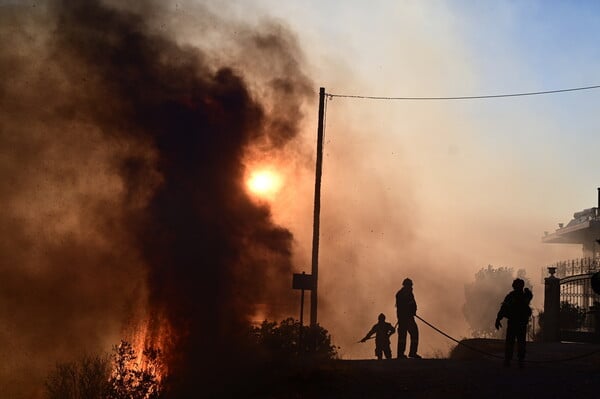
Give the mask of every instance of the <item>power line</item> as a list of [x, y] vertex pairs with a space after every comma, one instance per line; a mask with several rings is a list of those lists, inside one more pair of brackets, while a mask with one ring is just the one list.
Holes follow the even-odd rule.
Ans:
[[495, 98], [514, 97], [529, 96], [561, 93], [596, 89], [600, 88], [600, 85], [595, 85], [589, 86], [561, 89], [532, 92], [527, 92], [504, 94], [487, 95], [467, 96], [432, 97], [393, 97], [375, 96], [355, 95], [351, 95], [327, 93], [325, 94], [331, 99], [336, 98], [350, 98], [359, 99], [382, 100], [459, 100], [488, 99]]

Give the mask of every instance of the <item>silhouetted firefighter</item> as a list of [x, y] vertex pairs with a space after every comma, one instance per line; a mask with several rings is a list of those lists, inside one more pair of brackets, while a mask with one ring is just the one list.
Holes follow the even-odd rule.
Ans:
[[390, 359], [392, 358], [390, 342], [390, 336], [395, 332], [395, 328], [389, 323], [385, 321], [385, 316], [382, 312], [378, 317], [378, 321], [360, 342], [365, 342], [370, 339], [373, 334], [375, 334], [375, 354], [378, 360], [382, 360], [382, 354], [384, 354], [386, 359]]
[[398, 338], [397, 359], [407, 358], [404, 354], [406, 347], [406, 343], [407, 331], [410, 336], [410, 347], [408, 356], [412, 358], [422, 358], [417, 353], [419, 334], [418, 329], [414, 317], [416, 314], [417, 307], [413, 292], [413, 283], [411, 279], [407, 278], [402, 283], [403, 287], [396, 293], [396, 303], [398, 322]]
[[517, 354], [520, 368], [523, 366], [526, 350], [526, 335], [527, 325], [532, 312], [529, 304], [533, 296], [532, 292], [527, 288], [524, 289], [524, 280], [517, 278], [512, 283], [513, 290], [505, 298], [497, 315], [495, 326], [497, 330], [502, 327], [500, 320], [505, 317], [508, 319], [505, 346], [505, 356], [504, 365], [509, 367], [513, 356], [515, 338], [517, 342]]

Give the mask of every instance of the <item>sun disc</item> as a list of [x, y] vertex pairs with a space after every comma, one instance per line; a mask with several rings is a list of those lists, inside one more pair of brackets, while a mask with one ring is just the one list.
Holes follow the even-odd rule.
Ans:
[[272, 171], [268, 170], [260, 170], [252, 173], [249, 178], [247, 182], [248, 189], [254, 194], [260, 196], [269, 196], [275, 194], [279, 190], [281, 183], [281, 179], [278, 174]]

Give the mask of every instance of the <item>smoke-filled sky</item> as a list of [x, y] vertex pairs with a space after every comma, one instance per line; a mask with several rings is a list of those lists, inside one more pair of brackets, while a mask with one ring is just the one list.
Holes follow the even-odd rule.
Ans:
[[[389, 102], [334, 98], [328, 101], [323, 186], [320, 285], [320, 322], [332, 331], [345, 356], [372, 357], [372, 348], [354, 343], [375, 321], [380, 310], [394, 319], [393, 295], [404, 277], [413, 277], [420, 315], [458, 337], [468, 334], [460, 308], [464, 300], [464, 282], [473, 280], [475, 272], [489, 264], [524, 269], [534, 284], [541, 283], [541, 267], [556, 260], [580, 256], [580, 247], [541, 245], [542, 232], [555, 230], [558, 222], [568, 222], [575, 211], [596, 205], [598, 124], [595, 108], [600, 96], [599, 90], [560, 95], [473, 101], [437, 102]], [[228, 14], [249, 20], [259, 20], [268, 14], [286, 22], [301, 40], [316, 88], [323, 85], [329, 93], [381, 96], [452, 96], [509, 93], [592, 85], [600, 81], [596, 68], [600, 54], [595, 43], [600, 10], [594, 2], [581, 2], [575, 5], [541, 2], [429, 2], [415, 1], [293, 2], [259, 1], [235, 3], [227, 8]], [[303, 218], [285, 201], [274, 203], [275, 217], [292, 227], [298, 243], [299, 268], [310, 269], [310, 199], [306, 199]], [[430, 354], [445, 350], [446, 341], [421, 324], [423, 352]], [[534, 286], [534, 305], [541, 308], [541, 285]], [[310, 196], [313, 182], [307, 181], [303, 198]], [[315, 127], [306, 132], [314, 141]], [[316, 124], [316, 109], [308, 123]]]
[[[1, 54], [0, 117], [0, 202], [2, 206], [0, 248], [0, 354], [6, 360], [0, 369], [0, 392], [17, 397], [25, 370], [42, 375], [47, 366], [85, 351], [107, 350], [148, 311], [152, 321], [182, 331], [217, 320], [226, 339], [240, 318], [296, 316], [296, 292], [291, 292], [291, 272], [310, 271], [314, 166], [318, 87], [323, 86], [329, 93], [383, 96], [457, 96], [545, 90], [597, 84], [599, 6], [592, 2], [573, 5], [542, 2], [304, 1], [189, 1], [163, 6], [144, 1], [125, 7], [116, 2], [92, 2], [90, 8], [70, 6], [68, 2], [0, 1], [1, 40], [11, 45]], [[545, 96], [449, 102], [401, 102], [333, 98], [327, 102], [322, 201], [319, 322], [328, 329], [344, 358], [372, 358], [372, 346], [356, 343], [383, 312], [394, 322], [394, 295], [404, 278], [412, 277], [420, 315], [458, 338], [469, 334], [463, 315], [464, 287], [487, 264], [525, 269], [534, 284], [534, 306], [542, 304], [541, 267], [555, 260], [580, 256], [580, 247], [541, 245], [540, 237], [579, 210], [596, 205], [598, 125], [595, 109], [600, 90]], [[243, 181], [254, 170], [267, 166], [281, 175], [280, 191], [262, 199], [247, 192]], [[449, 343], [421, 324], [421, 352], [428, 356], [446, 354]], [[181, 332], [172, 345], [200, 353]], [[173, 367], [185, 367], [185, 360], [173, 359]], [[205, 315], [188, 322], [193, 312]]]

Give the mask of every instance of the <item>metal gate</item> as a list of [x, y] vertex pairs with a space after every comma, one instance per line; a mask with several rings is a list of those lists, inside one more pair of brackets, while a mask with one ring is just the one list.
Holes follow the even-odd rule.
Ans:
[[599, 259], [595, 258], [583, 258], [558, 263], [552, 266], [556, 268], [556, 277], [560, 279], [560, 303], [559, 324], [561, 340], [588, 342], [597, 340], [600, 317], [600, 296], [593, 291], [591, 284], [591, 276], [598, 271]]

